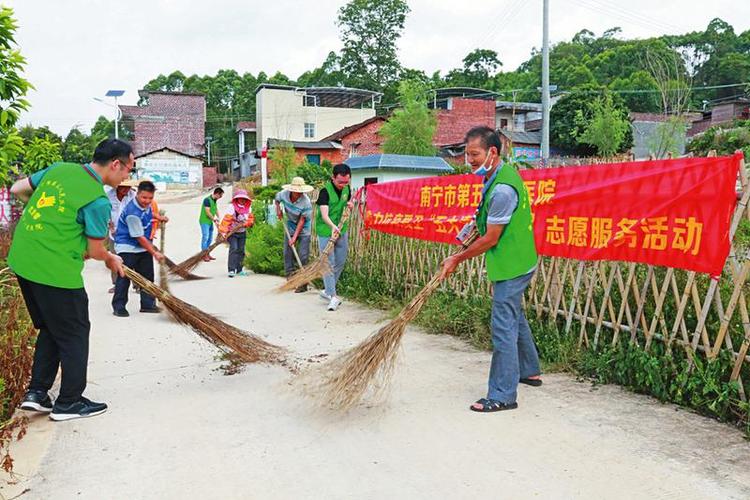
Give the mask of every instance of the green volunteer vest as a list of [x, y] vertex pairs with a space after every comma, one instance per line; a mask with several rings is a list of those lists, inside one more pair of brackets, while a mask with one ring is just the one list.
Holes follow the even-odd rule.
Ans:
[[[334, 224], [338, 225], [348, 202], [350, 197], [350, 188], [348, 185], [343, 188], [341, 197], [339, 197], [330, 179], [324, 186], [329, 196], [329, 217]], [[316, 218], [315, 223], [316, 233], [318, 236], [329, 237], [332, 235], [332, 230], [324, 221], [320, 212], [320, 206], [316, 204]], [[342, 234], [348, 230], [348, 221], [341, 230]]]
[[69, 163], [55, 163], [49, 168], [27, 203], [15, 231], [8, 257], [8, 264], [16, 274], [30, 281], [59, 288], [74, 289], [83, 288], [82, 272], [87, 243], [83, 225], [76, 220], [80, 209], [101, 197], [106, 197], [102, 184], [81, 165]]
[[[210, 224], [214, 221], [206, 215], [205, 211], [205, 207], [202, 202], [201, 205], [199, 219], [200, 224]], [[210, 195], [207, 199], [210, 201], [210, 206], [209, 210], [213, 216], [216, 216], [218, 212], [216, 200]]]
[[512, 216], [510, 221], [505, 227], [497, 244], [486, 252], [486, 266], [489, 280], [494, 282], [512, 279], [526, 274], [538, 261], [534, 240], [533, 226], [528, 193], [516, 168], [509, 164], [503, 164], [501, 168], [485, 193], [479, 205], [477, 217], [477, 228], [480, 234], [485, 235], [487, 228], [488, 206], [490, 196], [498, 184], [507, 184], [514, 188], [519, 198], [518, 205]]

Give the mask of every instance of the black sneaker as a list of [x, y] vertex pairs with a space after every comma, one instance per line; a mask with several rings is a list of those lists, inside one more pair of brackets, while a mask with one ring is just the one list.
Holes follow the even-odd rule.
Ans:
[[65, 405], [55, 404], [50, 415], [51, 420], [62, 421], [80, 418], [90, 417], [102, 414], [107, 410], [108, 406], [104, 403], [93, 402], [82, 396], [79, 401], [74, 403]]
[[159, 313], [161, 312], [161, 308], [154, 306], [155, 307], [147, 308], [141, 308], [140, 311], [142, 313]]
[[52, 412], [53, 404], [51, 399], [47, 393], [42, 391], [27, 391], [20, 406], [22, 410], [46, 413]]
[[121, 310], [117, 310], [113, 311], [113, 314], [118, 317], [129, 317], [129, 313], [127, 310], [123, 309]]

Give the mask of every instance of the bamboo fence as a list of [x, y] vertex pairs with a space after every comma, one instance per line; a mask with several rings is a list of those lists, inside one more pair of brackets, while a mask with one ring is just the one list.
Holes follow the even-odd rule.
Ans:
[[[732, 358], [730, 381], [738, 381], [742, 400], [748, 401], [743, 376], [750, 381], [750, 314], [748, 310], [750, 259], [748, 254], [750, 222], [748, 175], [743, 162], [738, 183], [742, 191], [731, 224], [732, 248], [723, 273], [718, 281], [694, 272], [642, 264], [607, 261], [581, 261], [569, 259], [542, 257], [524, 299], [527, 315], [561, 324], [564, 334], [574, 336], [581, 348], [598, 348], [630, 342], [647, 351], [660, 342], [667, 354], [681, 349], [690, 361], [690, 370], [695, 356], [713, 360], [724, 351]], [[367, 235], [363, 230], [361, 217], [358, 210], [351, 219], [349, 258], [346, 271], [381, 278], [386, 289], [398, 296], [410, 295], [426, 284], [441, 261], [449, 255], [452, 246], [398, 237], [372, 231]], [[483, 258], [476, 258], [460, 267], [452, 279], [443, 284], [442, 288], [463, 297], [490, 293]]]

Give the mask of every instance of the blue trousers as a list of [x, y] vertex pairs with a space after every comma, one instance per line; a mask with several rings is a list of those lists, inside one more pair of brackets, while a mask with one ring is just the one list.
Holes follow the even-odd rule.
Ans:
[[537, 351], [522, 306], [522, 297], [533, 275], [533, 272], [510, 280], [495, 282], [493, 286], [493, 303], [491, 317], [491, 327], [493, 346], [493, 351], [488, 384], [488, 399], [497, 400], [507, 404], [516, 402], [519, 379], [537, 375], [541, 372]]
[[200, 224], [201, 230], [201, 250], [207, 249], [210, 245], [212, 241], [214, 225], [213, 223], [204, 224], [202, 223]]
[[[329, 263], [334, 273], [324, 275], [323, 280], [325, 288], [325, 293], [331, 297], [337, 296], [336, 285], [343, 271], [348, 252], [348, 232], [341, 234], [336, 241], [333, 250], [329, 256]], [[319, 249], [321, 253], [328, 243], [329, 237], [318, 236]]]

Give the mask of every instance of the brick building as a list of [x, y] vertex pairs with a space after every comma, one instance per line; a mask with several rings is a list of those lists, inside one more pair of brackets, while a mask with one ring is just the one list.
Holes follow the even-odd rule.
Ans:
[[496, 125], [495, 97], [493, 92], [480, 89], [462, 88], [449, 88], [436, 90], [430, 106], [437, 110], [437, 127], [433, 142], [439, 148], [463, 143], [466, 132], [476, 126], [485, 126], [495, 129]]
[[206, 107], [205, 95], [198, 93], [167, 92], [142, 90], [138, 92], [144, 101], [142, 105], [134, 106], [120, 105], [123, 123], [132, 133], [131, 140], [136, 156], [149, 152], [166, 148], [191, 156], [204, 156]]
[[[382, 117], [371, 117], [359, 123], [344, 128], [318, 141], [285, 141], [277, 139], [268, 139], [268, 150], [287, 144], [294, 148], [298, 162], [305, 161], [316, 164], [322, 164], [326, 159], [333, 164], [341, 163], [351, 157], [361, 156], [382, 153], [382, 140], [379, 131], [386, 119]], [[269, 160], [269, 169], [272, 169], [272, 161]]]
[[357, 124], [344, 128], [322, 140], [327, 141], [338, 142], [341, 146], [339, 162], [342, 162], [351, 157], [361, 156], [382, 153], [382, 144], [383, 140], [379, 133], [382, 126], [385, 122], [387, 118], [380, 116], [376, 116], [363, 121]]

